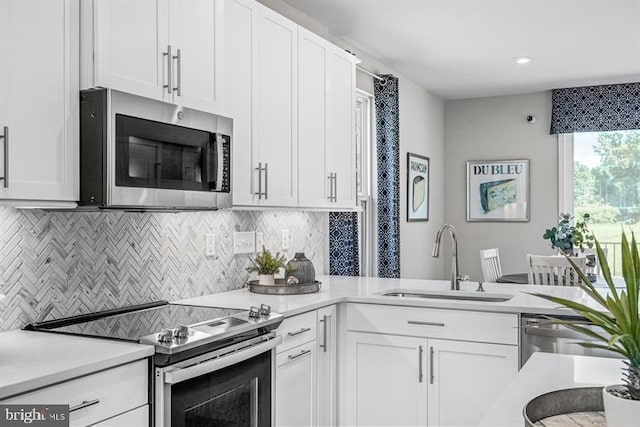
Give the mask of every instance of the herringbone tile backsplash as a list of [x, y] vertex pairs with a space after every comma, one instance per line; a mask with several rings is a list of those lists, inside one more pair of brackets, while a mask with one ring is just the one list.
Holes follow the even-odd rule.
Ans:
[[[249, 264], [248, 255], [233, 255], [233, 231], [264, 231], [265, 247], [279, 249], [281, 228], [290, 231], [290, 248], [286, 256], [290, 259], [295, 251], [303, 251], [314, 263], [317, 273], [324, 269], [324, 241], [325, 213], [282, 211], [233, 211], [166, 213], [101, 212], [97, 213], [53, 212], [0, 208], [0, 293], [7, 296], [0, 303], [0, 330], [19, 328], [32, 321], [56, 318], [162, 299], [173, 300], [241, 288], [250, 276], [245, 269]], [[205, 235], [208, 231], [216, 234], [216, 256], [204, 257]]]

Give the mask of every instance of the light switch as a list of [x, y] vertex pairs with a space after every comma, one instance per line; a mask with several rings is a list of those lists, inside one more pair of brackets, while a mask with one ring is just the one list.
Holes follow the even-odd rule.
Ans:
[[256, 248], [256, 233], [252, 231], [250, 232], [234, 232], [234, 254], [247, 254], [254, 253]]
[[289, 242], [290, 238], [289, 231], [288, 229], [282, 229], [281, 232], [281, 250], [285, 250], [289, 249]]

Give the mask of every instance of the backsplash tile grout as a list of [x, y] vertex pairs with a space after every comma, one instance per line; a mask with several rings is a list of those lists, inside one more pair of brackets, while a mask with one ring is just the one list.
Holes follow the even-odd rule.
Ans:
[[[7, 296], [0, 303], [0, 330], [19, 328], [30, 322], [56, 318], [162, 299], [173, 300], [242, 288], [250, 276], [245, 270], [249, 263], [248, 255], [233, 255], [233, 231], [263, 231], [267, 249], [279, 250], [281, 228], [290, 231], [290, 247], [286, 254], [289, 260], [296, 251], [304, 251], [313, 262], [317, 272], [324, 270], [324, 213], [289, 211], [231, 211], [166, 213], [88, 212], [53, 212], [0, 208], [0, 293]], [[204, 243], [207, 231], [216, 234], [216, 256], [205, 258]]]

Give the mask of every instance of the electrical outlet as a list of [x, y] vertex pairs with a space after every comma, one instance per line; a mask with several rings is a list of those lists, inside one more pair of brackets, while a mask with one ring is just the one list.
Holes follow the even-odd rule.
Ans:
[[255, 250], [256, 252], [260, 252], [264, 246], [264, 233], [262, 232], [256, 232], [255, 235]]
[[205, 256], [206, 256], [210, 257], [215, 255], [215, 234], [213, 233], [207, 233], [205, 236]]
[[282, 229], [281, 232], [281, 250], [285, 250], [289, 249], [289, 243], [290, 239], [289, 230], [287, 229]]
[[255, 253], [256, 243], [256, 239], [255, 232], [251, 231], [252, 232], [234, 232], [234, 243], [233, 254], [246, 254]]

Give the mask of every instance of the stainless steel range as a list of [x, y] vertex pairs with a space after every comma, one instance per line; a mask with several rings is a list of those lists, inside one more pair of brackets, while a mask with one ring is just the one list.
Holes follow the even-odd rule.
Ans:
[[155, 345], [153, 391], [153, 415], [155, 426], [268, 426], [272, 425], [273, 350], [282, 340], [274, 331], [283, 319], [282, 315], [271, 312], [268, 305], [242, 310], [173, 304], [161, 301], [154, 303], [95, 313], [28, 325], [26, 329], [137, 342]]

